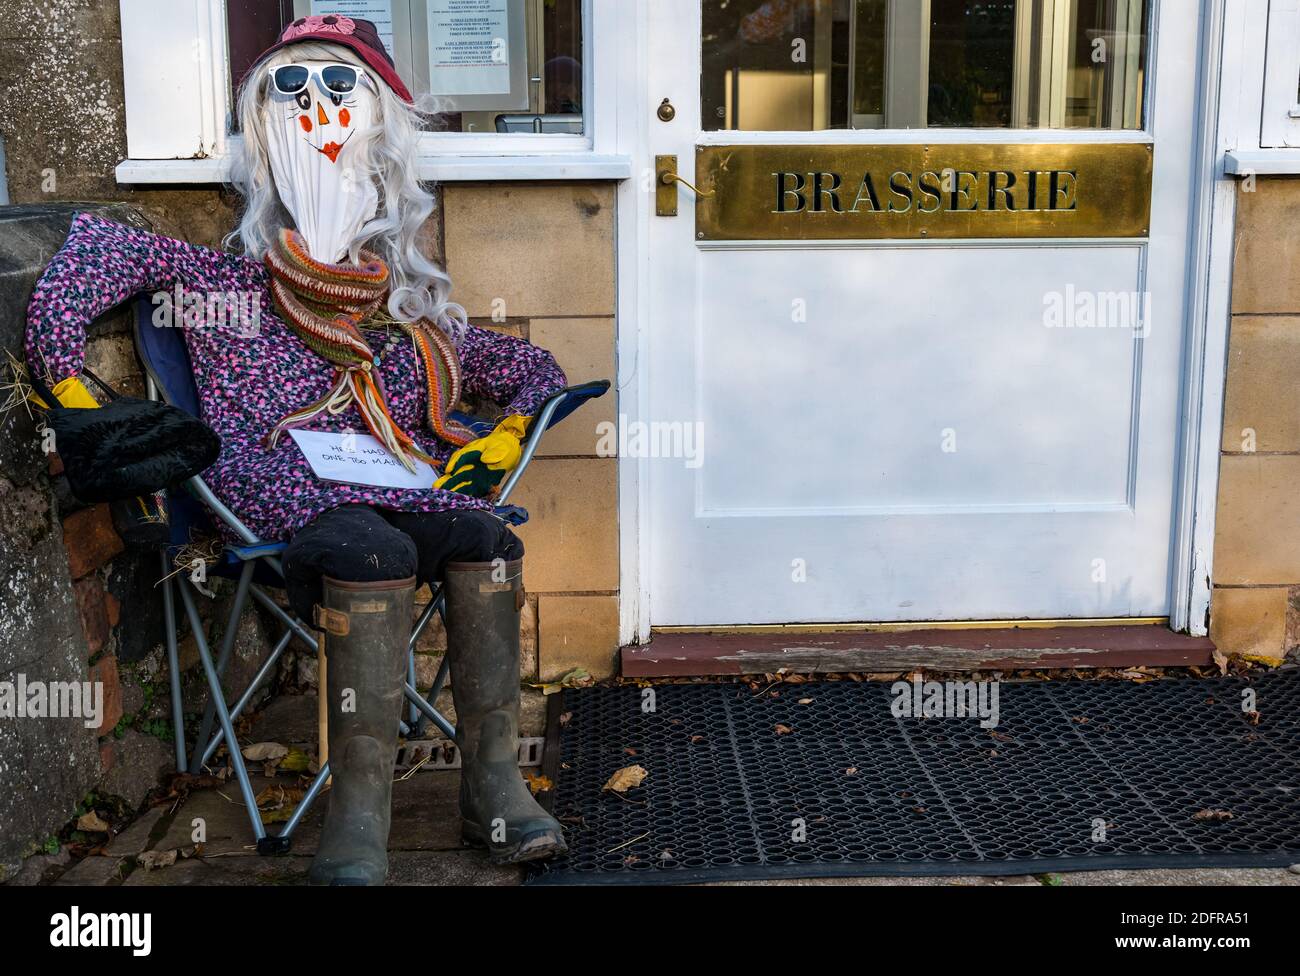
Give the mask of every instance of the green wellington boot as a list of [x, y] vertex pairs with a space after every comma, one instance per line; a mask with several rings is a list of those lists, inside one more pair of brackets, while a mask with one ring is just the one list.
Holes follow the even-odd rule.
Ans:
[[328, 757], [332, 780], [321, 842], [308, 876], [312, 885], [384, 885], [387, 868], [387, 844], [390, 826], [392, 785], [408, 642], [412, 621], [416, 580], [410, 579], [355, 584], [324, 578], [322, 604], [316, 607], [316, 625], [323, 633], [326, 664], [325, 684], [328, 701]]
[[453, 695], [457, 720], [457, 742], [462, 758], [460, 801], [463, 839], [472, 844], [486, 846], [494, 863], [513, 863], [541, 859], [567, 851], [560, 823], [539, 807], [518, 768], [520, 610], [523, 604], [522, 559], [511, 562], [448, 564], [445, 577], [447, 639]]

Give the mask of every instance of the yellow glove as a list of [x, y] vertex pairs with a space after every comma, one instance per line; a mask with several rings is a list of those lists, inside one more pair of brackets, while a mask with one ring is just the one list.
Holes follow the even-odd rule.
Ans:
[[[76, 377], [69, 377], [55, 385], [51, 391], [62, 406], [69, 408], [96, 408], [100, 406], [81, 381]], [[47, 408], [47, 404], [33, 391], [29, 397], [31, 401], [41, 408]]]
[[452, 455], [444, 469], [445, 473], [434, 483], [435, 487], [458, 492], [477, 497], [486, 497], [496, 490], [507, 474], [517, 466], [522, 455], [521, 441], [526, 434], [531, 418], [513, 415], [501, 421], [492, 433], [466, 444]]

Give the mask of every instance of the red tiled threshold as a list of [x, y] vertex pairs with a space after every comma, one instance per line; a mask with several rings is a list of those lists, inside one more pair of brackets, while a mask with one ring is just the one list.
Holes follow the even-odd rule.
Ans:
[[895, 631], [800, 632], [779, 630], [732, 633], [700, 631], [655, 632], [649, 645], [623, 647], [621, 653], [623, 677], [665, 677], [775, 673], [783, 668], [792, 673], [890, 672], [911, 669], [949, 670], [1028, 669], [1200, 666], [1211, 665], [1214, 646], [1208, 637], [1192, 637], [1155, 625], [1107, 625], [1028, 628], [950, 629]]

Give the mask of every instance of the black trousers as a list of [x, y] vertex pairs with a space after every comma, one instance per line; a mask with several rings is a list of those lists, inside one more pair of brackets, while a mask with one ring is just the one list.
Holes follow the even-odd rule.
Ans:
[[431, 513], [394, 511], [357, 504], [326, 511], [292, 537], [282, 557], [288, 597], [295, 614], [310, 624], [313, 606], [321, 600], [322, 576], [349, 582], [372, 582], [416, 577], [422, 585], [441, 579], [447, 562], [484, 562], [499, 558], [509, 561], [523, 557], [524, 546], [505, 521], [485, 511], [468, 510]]

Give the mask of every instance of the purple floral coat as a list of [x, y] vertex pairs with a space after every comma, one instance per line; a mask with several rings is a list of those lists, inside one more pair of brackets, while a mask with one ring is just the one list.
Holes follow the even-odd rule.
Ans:
[[[328, 394], [334, 369], [292, 334], [273, 309], [265, 267], [251, 259], [168, 238], [81, 213], [74, 219], [69, 236], [36, 285], [28, 308], [27, 356], [32, 368], [47, 370], [56, 382], [81, 372], [87, 325], [98, 315], [141, 292], [173, 292], [177, 285], [194, 293], [231, 292], [252, 296], [261, 311], [256, 331], [239, 323], [185, 327], [184, 334], [194, 370], [203, 419], [222, 438], [220, 458], [203, 476], [218, 497], [263, 541], [285, 541], [323, 512], [351, 502], [410, 512], [492, 508], [488, 501], [440, 489], [425, 491], [352, 485], [318, 480], [292, 438], [284, 434], [273, 451], [264, 447], [264, 438], [284, 415]], [[471, 326], [460, 345], [464, 393], [496, 401], [510, 414], [534, 415], [545, 399], [565, 386], [565, 376], [549, 353], [522, 340]], [[425, 424], [426, 399], [411, 341], [402, 334], [368, 333], [395, 420], [441, 462], [451, 455], [453, 446], [435, 439]], [[355, 405], [338, 415], [321, 414], [306, 429], [366, 431]]]

